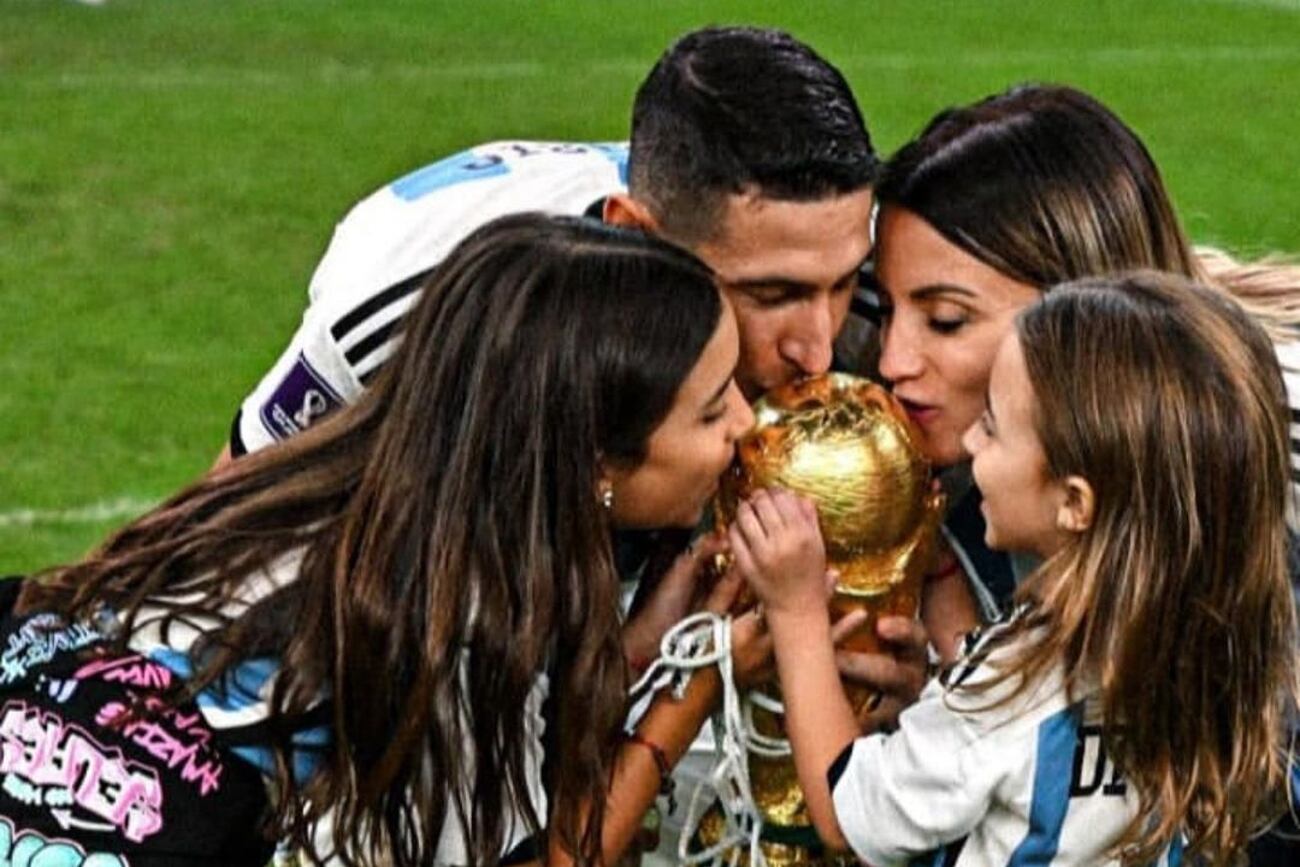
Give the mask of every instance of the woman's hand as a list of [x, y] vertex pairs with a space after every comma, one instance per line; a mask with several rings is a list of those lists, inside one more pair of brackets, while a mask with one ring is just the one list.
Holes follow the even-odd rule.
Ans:
[[735, 519], [728, 530], [731, 548], [738, 569], [770, 613], [789, 611], [827, 611], [826, 560], [815, 507], [807, 500], [785, 490], [758, 490], [737, 507]]
[[[705, 568], [717, 555], [728, 550], [728, 539], [714, 532], [698, 538], [676, 558], [645, 603], [633, 618], [624, 625], [622, 634], [625, 657], [634, 668], [640, 668], [659, 655], [660, 642], [666, 631], [698, 607], [705, 585], [700, 579]], [[708, 603], [711, 611], [712, 597], [717, 595], [716, 588]]]
[[958, 656], [962, 636], [978, 626], [980, 619], [977, 606], [970, 588], [970, 582], [954, 553], [945, 543], [940, 550], [936, 568], [925, 578], [921, 600], [921, 617], [939, 655], [945, 664], [951, 664]]

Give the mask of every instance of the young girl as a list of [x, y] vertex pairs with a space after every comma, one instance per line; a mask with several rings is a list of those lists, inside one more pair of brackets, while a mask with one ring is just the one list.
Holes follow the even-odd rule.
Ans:
[[[466, 239], [434, 273], [405, 324], [401, 346], [363, 399], [280, 445], [241, 459], [126, 527], [90, 558], [27, 583], [19, 614], [0, 623], [0, 863], [115, 865], [265, 865], [276, 837], [303, 844], [322, 819], [347, 864], [511, 863], [538, 858], [615, 861], [660, 785], [660, 777], [699, 729], [711, 702], [707, 678], [682, 701], [652, 706], [632, 743], [621, 738], [627, 680], [611, 529], [696, 525], [751, 415], [732, 378], [739, 350], [735, 321], [707, 269], [691, 256], [645, 236], [582, 221], [522, 215], [491, 223]], [[305, 367], [303, 394], [324, 388]]]
[[1269, 340], [1242, 310], [1222, 295], [1172, 276], [1143, 275], [1062, 285], [1020, 314], [996, 355], [982, 419], [965, 434], [976, 482], [983, 491], [989, 546], [1039, 556], [1044, 562], [1018, 589], [1011, 618], [966, 641], [965, 654], [900, 718], [898, 731], [860, 737], [835, 671], [821, 571], [823, 554], [812, 506], [784, 492], [765, 492], [740, 509], [730, 537], [737, 562], [760, 596], [773, 637], [796, 763], [815, 824], [825, 840], [877, 865], [897, 863], [937, 850], [935, 863], [994, 864], [1176, 863], [1186, 853], [1227, 864], [1284, 799], [1288, 776], [1284, 717], [1297, 696], [1294, 610], [1286, 571], [1287, 417], [1281, 377]]

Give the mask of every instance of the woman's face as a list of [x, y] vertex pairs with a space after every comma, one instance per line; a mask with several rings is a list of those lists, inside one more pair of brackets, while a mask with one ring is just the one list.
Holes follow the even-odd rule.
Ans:
[[735, 441], [753, 426], [754, 415], [733, 379], [739, 352], [738, 331], [733, 313], [725, 302], [717, 328], [677, 393], [669, 413], [649, 437], [646, 459], [632, 470], [606, 468], [613, 492], [612, 518], [615, 525], [622, 528], [695, 527], [717, 489], [718, 478], [734, 457]]
[[1038, 289], [1000, 273], [950, 242], [913, 212], [885, 205], [880, 214], [875, 271], [886, 314], [882, 326], [881, 373], [921, 431], [929, 458], [939, 466], [950, 466], [969, 458], [961, 437], [982, 413], [991, 368], [1000, 342], [1011, 330], [1016, 312], [1041, 297]]

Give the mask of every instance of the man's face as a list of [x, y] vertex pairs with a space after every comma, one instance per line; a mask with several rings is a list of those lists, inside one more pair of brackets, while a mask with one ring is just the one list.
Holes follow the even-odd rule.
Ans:
[[871, 251], [872, 190], [863, 190], [814, 201], [777, 200], [754, 193], [734, 194], [725, 201], [717, 229], [710, 238], [691, 247], [715, 272], [735, 311], [739, 328], [740, 356], [735, 378], [746, 397], [752, 400], [771, 388], [800, 377], [825, 372], [832, 362], [832, 343], [845, 321], [860, 267]]

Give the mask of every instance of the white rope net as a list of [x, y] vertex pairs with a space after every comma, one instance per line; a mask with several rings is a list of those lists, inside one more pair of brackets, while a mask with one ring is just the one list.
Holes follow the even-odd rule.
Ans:
[[[776, 714], [785, 712], [780, 702], [754, 689], [741, 694], [735, 684], [731, 650], [731, 617], [702, 612], [688, 616], [667, 632], [660, 643], [660, 655], [631, 689], [633, 702], [651, 693], [667, 690], [680, 700], [694, 672], [713, 666], [718, 667], [723, 693], [722, 707], [711, 719], [715, 748], [715, 765], [692, 793], [678, 846], [678, 860], [685, 865], [737, 865], [742, 852], [748, 851], [751, 867], [767, 867], [760, 845], [763, 823], [751, 789], [748, 766], [748, 754], [777, 758], [790, 755], [789, 741], [760, 734], [752, 723], [755, 706]], [[690, 848], [709, 809], [716, 802], [723, 822], [722, 834], [716, 842], [691, 853]]]

